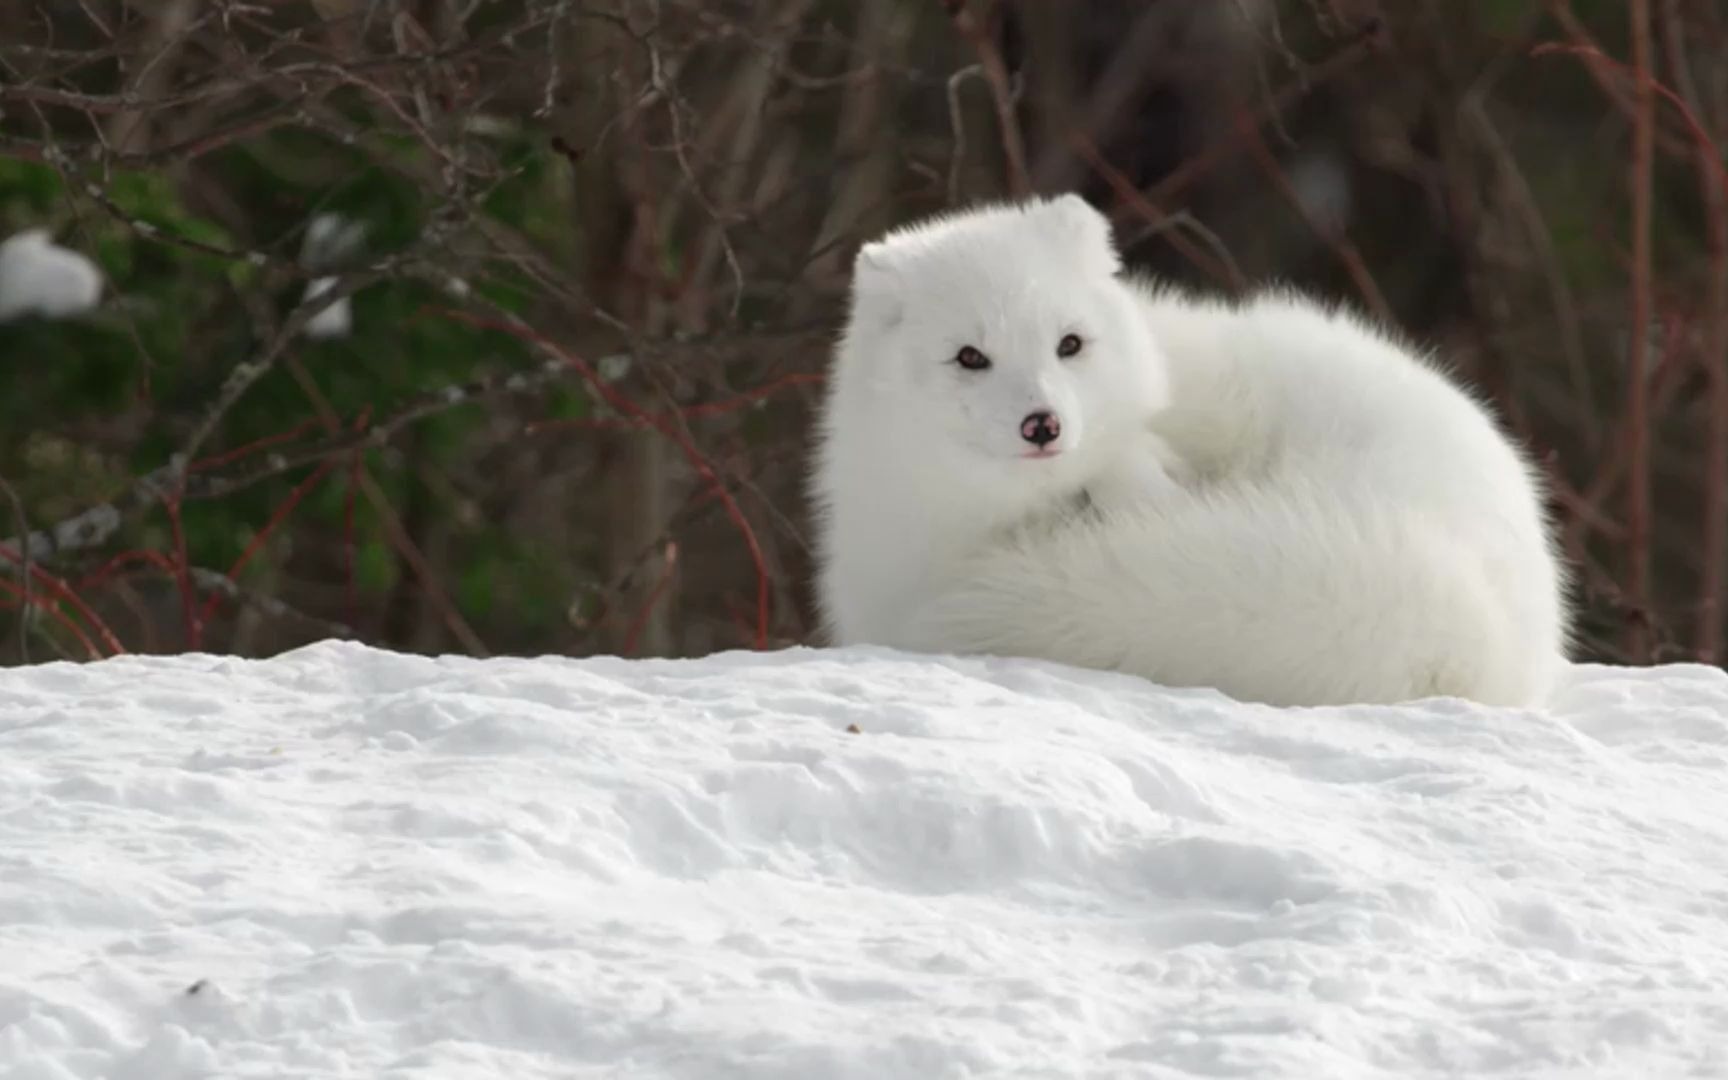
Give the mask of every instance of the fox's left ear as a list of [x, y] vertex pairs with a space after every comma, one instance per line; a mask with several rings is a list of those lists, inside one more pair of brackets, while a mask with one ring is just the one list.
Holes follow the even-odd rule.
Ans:
[[1107, 275], [1115, 275], [1123, 268], [1108, 218], [1079, 195], [1071, 192], [1049, 198], [1036, 212], [1047, 221], [1061, 243], [1075, 246], [1084, 253], [1088, 268]]
[[855, 257], [853, 267], [852, 300], [855, 313], [863, 314], [875, 320], [884, 327], [892, 326], [901, 319], [901, 296], [893, 249], [885, 242], [879, 240], [865, 243]]

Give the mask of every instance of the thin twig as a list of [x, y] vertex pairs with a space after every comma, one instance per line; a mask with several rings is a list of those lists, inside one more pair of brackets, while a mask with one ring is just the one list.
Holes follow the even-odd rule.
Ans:
[[[1075, 130], [1071, 135], [1071, 143], [1088, 165], [1106, 180], [1118, 197], [1135, 210], [1144, 220], [1150, 231], [1135, 239], [1144, 239], [1145, 235], [1161, 235], [1196, 267], [1238, 295], [1247, 288], [1247, 280], [1221, 239], [1186, 211], [1166, 212], [1133, 187], [1127, 177], [1109, 163], [1085, 134]], [[1195, 247], [1183, 234], [1182, 229], [1193, 230], [1208, 250]]]
[[[90, 660], [102, 659], [102, 653], [82, 628], [56, 605], [45, 604], [38, 598], [35, 602], [44, 608], [50, 616], [66, 627], [73, 636], [85, 649]], [[0, 594], [15, 598], [20, 607], [26, 607], [24, 589], [0, 578]]]
[[[353, 461], [353, 473], [375, 513], [393, 550], [408, 564], [448, 630], [475, 657], [489, 657], [490, 651], [450, 598], [434, 570], [384, 492], [365, 466], [364, 455], [367, 448], [384, 444], [393, 432], [413, 420], [465, 404], [500, 390], [519, 390], [532, 384], [532, 376], [519, 374], [483, 380], [460, 387], [447, 388], [439, 395], [426, 395], [382, 424], [365, 428], [367, 440], [331, 452], [330, 459], [345, 455]], [[290, 371], [327, 431], [340, 431], [343, 426], [338, 415], [312, 378], [297, 361], [290, 361]], [[552, 374], [543, 369], [541, 376]]]
[[964, 116], [959, 94], [961, 85], [968, 79], [983, 76], [984, 70], [981, 64], [974, 63], [956, 70], [946, 81], [946, 98], [949, 114], [952, 143], [949, 153], [946, 193], [947, 202], [954, 206], [960, 202], [960, 189], [967, 144]]
[[[198, 589], [240, 605], [252, 608], [272, 618], [297, 621], [319, 629], [325, 636], [354, 637], [354, 629], [346, 624], [318, 617], [299, 610], [278, 598], [244, 588], [222, 573], [208, 568], [194, 566], [188, 569], [191, 580]], [[119, 553], [77, 582], [77, 589], [88, 590], [112, 583], [145, 569], [174, 578], [177, 574], [175, 562], [162, 552], [140, 549]]]
[[1020, 197], [1030, 194], [1031, 184], [1024, 143], [1015, 109], [1014, 95], [1006, 65], [999, 49], [964, 0], [938, 0], [947, 12], [955, 27], [977, 52], [995, 111], [1005, 162], [1009, 195]]
[[639, 640], [653, 610], [659, 604], [673, 577], [677, 565], [678, 547], [675, 541], [667, 540], [663, 552], [663, 565], [661, 575], [629, 627], [624, 640], [622, 655], [631, 656], [635, 654]]
[[[1651, 216], [1656, 94], [1651, 76], [1653, 56], [1649, 0], [1629, 0], [1635, 103], [1632, 152], [1630, 165], [1632, 266], [1626, 380], [1628, 483], [1626, 498], [1626, 600], [1634, 612], [1650, 612], [1651, 594], [1650, 537], [1651, 500], [1648, 349], [1652, 302]], [[1648, 663], [1650, 651], [1650, 619], [1635, 617], [1627, 621], [1626, 648], [1634, 663]]]
[[[30, 611], [34, 599], [31, 592], [32, 564], [29, 554], [27, 550], [21, 552], [20, 567], [21, 601], [19, 605], [18, 646], [20, 664], [30, 664], [28, 642], [31, 623]], [[15, 488], [5, 478], [0, 478], [0, 490], [9, 501], [13, 514], [14, 528], [17, 535], [29, 534], [28, 521], [23, 503]]]
[[1345, 269], [1371, 313], [1387, 327], [1399, 326], [1396, 315], [1386, 300], [1360, 252], [1342, 228], [1336, 231], [1325, 227], [1316, 220], [1293, 186], [1290, 180], [1261, 136], [1256, 123], [1250, 117], [1239, 120], [1242, 138], [1263, 173], [1269, 178], [1280, 195], [1316, 236], [1328, 245]]
[[[36, 606], [58, 612], [58, 605], [49, 603], [43, 596], [43, 591], [71, 607], [90, 624], [91, 630], [115, 656], [127, 651], [111, 629], [69, 584], [37, 563], [31, 566], [30, 578], [42, 585], [42, 591], [35, 593]], [[0, 545], [0, 558], [15, 566], [23, 567], [26, 558], [15, 548]], [[22, 585], [16, 589], [20, 598], [29, 594]], [[92, 647], [96, 656], [102, 655]], [[89, 640], [81, 633], [81, 640]]]
[[1272, 117], [1280, 115], [1312, 92], [1348, 71], [1380, 47], [1378, 30], [1362, 33], [1327, 59], [1313, 66], [1266, 99], [1250, 116], [1248, 125], [1238, 125], [1201, 152], [1188, 158], [1143, 193], [1155, 205], [1172, 205], [1180, 194], [1216, 167], [1245, 143], [1250, 129], [1257, 135], [1259, 126]]
[[525, 324], [509, 312], [493, 307], [491, 319], [460, 312], [451, 312], [451, 317], [471, 324], [510, 334], [530, 343], [578, 371], [593, 390], [612, 407], [625, 415], [642, 420], [674, 443], [703, 480], [713, 484], [717, 495], [744, 542], [755, 571], [757, 586], [757, 619], [754, 636], [755, 648], [766, 649], [770, 614], [770, 581], [765, 558], [753, 528], [722, 480], [718, 471], [684, 430], [672, 421], [649, 413], [620, 393], [598, 374], [595, 368], [576, 354], [558, 345]]
[[[1707, 388], [1704, 404], [1705, 424], [1702, 478], [1700, 563], [1697, 612], [1693, 654], [1700, 663], [1720, 662], [1728, 588], [1728, 189], [1719, 172], [1723, 154], [1704, 126], [1712, 113], [1693, 74], [1686, 47], [1686, 27], [1677, 0], [1663, 0], [1664, 51], [1677, 93], [1696, 121], [1692, 130], [1704, 136], [1695, 140], [1694, 162], [1706, 226], [1705, 240], [1708, 264], [1702, 317], [1705, 323], [1699, 365]], [[1728, 125], [1728, 78], [1717, 79], [1725, 100], [1718, 101], [1714, 119], [1718, 125]]]

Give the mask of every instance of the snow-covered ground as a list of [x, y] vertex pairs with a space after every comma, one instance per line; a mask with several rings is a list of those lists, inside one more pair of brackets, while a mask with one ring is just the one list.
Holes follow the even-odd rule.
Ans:
[[355, 1077], [359, 1078], [1144, 1076], [1669, 1078], [1728, 1075], [1728, 676], [1707, 668], [1579, 669], [1552, 711], [1499, 713], [1445, 700], [1406, 707], [1273, 710], [1050, 665], [803, 650], [682, 662], [426, 659], [326, 643], [262, 663], [203, 656], [46, 665], [0, 673], [0, 1077], [19, 1078]]

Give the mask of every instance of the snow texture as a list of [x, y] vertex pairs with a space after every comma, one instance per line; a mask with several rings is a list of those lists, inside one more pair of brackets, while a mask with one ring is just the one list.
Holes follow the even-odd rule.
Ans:
[[14, 1080], [227, 1078], [854, 1077], [1683, 1077], [1728, 1075], [1728, 676], [1710, 667], [1577, 668], [1549, 711], [1493, 711], [1446, 699], [1408, 705], [1280, 710], [1037, 662], [913, 657], [874, 649], [725, 655], [694, 661], [424, 659], [329, 642], [261, 662], [198, 655], [35, 666], [0, 672], [0, 1075]]
[[92, 261], [81, 253], [55, 244], [46, 228], [31, 228], [16, 233], [0, 244], [0, 323], [32, 315], [53, 319], [65, 319], [97, 307], [102, 292], [103, 280], [100, 271]]

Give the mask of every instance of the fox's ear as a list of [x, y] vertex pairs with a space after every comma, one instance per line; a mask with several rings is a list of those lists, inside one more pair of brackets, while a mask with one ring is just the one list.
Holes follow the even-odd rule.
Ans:
[[863, 244], [854, 260], [852, 292], [854, 310], [859, 316], [871, 319], [882, 325], [891, 326], [900, 320], [902, 299], [900, 294], [899, 275], [893, 249], [880, 240]]
[[1122, 265], [1108, 218], [1079, 195], [1069, 192], [1050, 198], [1035, 212], [1048, 223], [1058, 241], [1082, 252], [1087, 268], [1108, 275], [1113, 275], [1121, 271]]
[[856, 278], [862, 279], [870, 275], [892, 273], [893, 268], [892, 250], [887, 243], [878, 240], [864, 243], [860, 248], [854, 260], [854, 273]]

